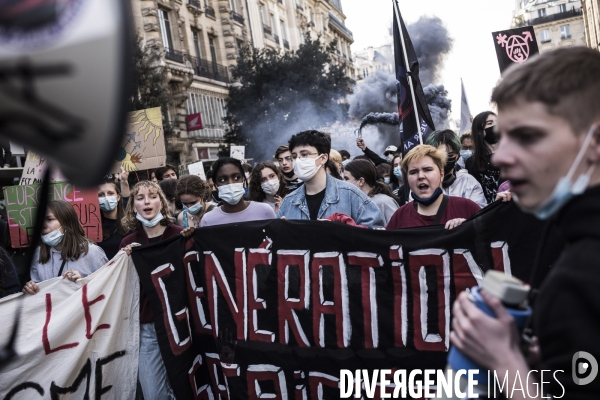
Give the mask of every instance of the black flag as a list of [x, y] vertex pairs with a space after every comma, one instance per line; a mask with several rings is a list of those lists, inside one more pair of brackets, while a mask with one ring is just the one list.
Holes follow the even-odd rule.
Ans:
[[521, 63], [526, 61], [532, 56], [539, 53], [539, 51], [534, 30], [532, 26], [528, 26], [519, 28], [502, 31], [494, 32], [492, 34], [501, 74], [511, 65], [515, 63]]
[[[408, 81], [409, 77], [407, 71], [410, 70], [410, 77], [412, 81], [420, 123], [420, 127], [424, 141], [428, 129], [435, 130], [434, 126], [419, 77], [419, 66], [417, 57], [403, 20], [395, 2], [394, 7], [393, 33], [394, 37], [394, 49], [398, 94], [397, 92], [398, 104], [398, 112], [402, 127], [401, 135], [402, 143], [402, 150], [403, 154], [407, 153], [414, 145], [419, 144], [419, 136], [411, 92], [411, 89]], [[404, 47], [402, 43], [397, 21], [400, 21], [402, 31], [404, 40]], [[409, 66], [406, 65], [403, 48], [405, 48]], [[398, 12], [396, 19], [396, 11]]]

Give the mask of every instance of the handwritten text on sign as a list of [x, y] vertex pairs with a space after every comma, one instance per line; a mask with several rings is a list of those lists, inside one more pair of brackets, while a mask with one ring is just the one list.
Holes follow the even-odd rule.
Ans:
[[[34, 227], [41, 189], [41, 185], [21, 185], [4, 187], [4, 191], [12, 248], [27, 247], [30, 242]], [[65, 200], [72, 205], [84, 229], [86, 236], [92, 240], [98, 242], [102, 240], [101, 212], [99, 206], [97, 192], [93, 190], [81, 190], [67, 182], [55, 182], [50, 185], [49, 200]]]

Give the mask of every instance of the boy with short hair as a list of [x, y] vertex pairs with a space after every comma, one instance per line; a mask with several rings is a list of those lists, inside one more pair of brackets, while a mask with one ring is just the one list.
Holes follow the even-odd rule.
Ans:
[[289, 192], [291, 192], [295, 190], [299, 187], [303, 185], [303, 182], [295, 175], [294, 170], [292, 157], [289, 149], [287, 145], [282, 145], [276, 150], [274, 158], [278, 163], [281, 170], [284, 176], [285, 182]]
[[278, 218], [284, 216], [288, 219], [309, 220], [324, 219], [335, 213], [342, 213], [351, 217], [357, 224], [375, 228], [383, 228], [383, 219], [377, 206], [363, 193], [355, 186], [331, 177], [325, 170], [325, 165], [328, 160], [331, 147], [330, 138], [322, 132], [311, 130], [293, 135], [289, 142], [289, 149], [294, 162], [294, 171], [298, 178], [304, 182], [304, 186], [286, 196], [277, 214]]
[[[491, 97], [498, 106], [497, 130], [501, 138], [492, 162], [501, 168], [503, 176], [510, 180], [512, 192], [520, 208], [542, 219], [552, 219], [564, 236], [567, 245], [542, 285], [534, 306], [533, 329], [539, 340], [539, 351], [529, 355], [537, 355], [541, 364], [532, 369], [553, 371], [543, 378], [545, 392], [558, 398], [587, 399], [597, 398], [600, 391], [600, 378], [593, 379], [589, 384], [581, 383], [579, 371], [581, 352], [587, 352], [600, 361], [600, 213], [600, 131], [600, 52], [581, 47], [569, 47], [542, 54], [508, 70]], [[497, 318], [484, 315], [463, 292], [454, 304], [452, 343], [480, 366], [493, 370], [501, 377], [508, 371], [508, 388], [512, 388], [518, 374], [526, 388], [511, 392], [511, 399], [525, 398], [526, 393], [537, 393], [540, 386], [529, 373], [530, 367], [519, 348], [520, 338], [513, 319], [498, 300], [488, 295], [483, 296]]]

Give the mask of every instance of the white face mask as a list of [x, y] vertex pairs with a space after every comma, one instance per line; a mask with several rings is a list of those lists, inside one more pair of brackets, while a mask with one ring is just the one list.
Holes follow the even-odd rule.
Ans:
[[592, 164], [586, 173], [581, 175], [573, 182], [573, 177], [583, 158], [593, 138], [593, 134], [598, 127], [595, 123], [590, 129], [579, 152], [566, 176], [560, 178], [550, 196], [543, 201], [533, 212], [536, 217], [543, 220], [547, 219], [558, 212], [570, 199], [583, 193], [587, 188], [593, 173], [596, 168], [596, 164]]
[[394, 158], [394, 154], [392, 153], [391, 153], [387, 155], [387, 158], [388, 162], [392, 163], [390, 162], [392, 162]]
[[117, 196], [106, 196], [104, 197], [100, 197], [99, 200], [99, 205], [102, 211], [112, 211], [117, 207], [118, 203]]
[[243, 183], [234, 183], [218, 187], [219, 198], [225, 202], [231, 205], [235, 205], [239, 203], [245, 193], [245, 189], [244, 188]]
[[322, 154], [315, 158], [309, 158], [303, 159], [297, 158], [294, 162], [294, 171], [296, 175], [300, 180], [304, 182], [308, 181], [314, 177], [322, 166], [323, 165], [316, 166], [315, 161], [319, 159], [322, 155]]
[[161, 212], [158, 212], [158, 213], [153, 219], [149, 220], [146, 219], [136, 212], [136, 219], [141, 222], [144, 226], [150, 228], [155, 226], [159, 224], [163, 219], [164, 218]]
[[261, 187], [264, 192], [269, 195], [273, 195], [274, 196], [278, 191], [280, 187], [280, 184], [279, 179], [273, 179], [268, 181], [261, 184]]
[[46, 244], [49, 246], [54, 247], [59, 244], [62, 240], [64, 236], [64, 235], [60, 230], [60, 226], [59, 228], [47, 234], [41, 236], [41, 240]]

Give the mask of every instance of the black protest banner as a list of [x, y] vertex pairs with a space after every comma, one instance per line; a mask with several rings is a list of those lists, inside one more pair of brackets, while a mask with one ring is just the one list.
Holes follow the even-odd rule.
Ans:
[[533, 26], [526, 26], [526, 27], [511, 29], [503, 31], [493, 32], [492, 34], [501, 74], [507, 68], [514, 63], [521, 63], [526, 61], [532, 56], [539, 53], [539, 51]]
[[[135, 250], [133, 256], [143, 288], [152, 305], [162, 355], [178, 399], [254, 399], [261, 398], [288, 399], [308, 399], [339, 398], [338, 382], [341, 369], [420, 369], [445, 367], [449, 341], [451, 306], [459, 291], [479, 284], [485, 270], [497, 269], [527, 280], [534, 263], [534, 253], [542, 234], [542, 224], [530, 216], [522, 214], [513, 203], [497, 203], [485, 209], [456, 229], [449, 231], [436, 226], [394, 231], [373, 231], [330, 222], [311, 222], [271, 220], [198, 229], [188, 241], [180, 239]], [[561, 248], [554, 244], [539, 263], [546, 270]]]

